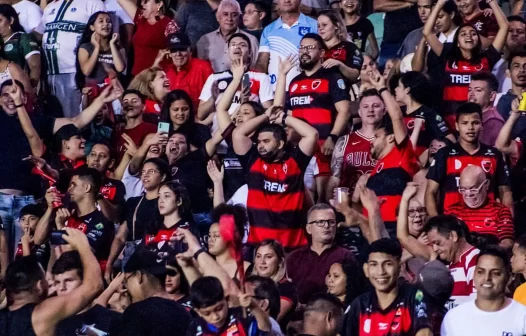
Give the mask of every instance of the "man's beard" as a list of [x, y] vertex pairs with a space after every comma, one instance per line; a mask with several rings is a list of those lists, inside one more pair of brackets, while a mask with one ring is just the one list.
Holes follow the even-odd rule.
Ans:
[[261, 158], [266, 162], [268, 163], [272, 163], [275, 162], [280, 153], [280, 150], [277, 149], [263, 154], [260, 153]]
[[304, 62], [300, 62], [300, 65], [303, 70], [312, 70], [314, 67], [316, 63], [314, 60], [310, 59], [310, 60]]

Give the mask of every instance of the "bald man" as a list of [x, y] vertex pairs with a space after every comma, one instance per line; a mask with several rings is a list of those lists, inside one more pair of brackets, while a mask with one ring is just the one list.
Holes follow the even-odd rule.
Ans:
[[454, 215], [466, 223], [470, 231], [486, 236], [490, 241], [494, 240], [498, 241], [500, 246], [506, 249], [510, 249], [513, 247], [514, 231], [513, 219], [509, 208], [495, 201], [491, 200], [488, 196], [489, 181], [484, 171], [480, 166], [474, 165], [469, 165], [460, 173], [459, 192], [462, 196], [462, 201], [453, 204], [444, 210], [446, 214]]

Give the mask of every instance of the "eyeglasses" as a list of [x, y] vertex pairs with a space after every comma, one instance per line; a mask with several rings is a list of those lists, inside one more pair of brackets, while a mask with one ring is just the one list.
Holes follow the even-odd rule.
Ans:
[[249, 10], [247, 11], [246, 11], [242, 14], [247, 15], [252, 15], [254, 13], [261, 13], [261, 11], [257, 10]]
[[408, 211], [408, 215], [410, 218], [414, 218], [418, 213], [420, 216], [424, 216], [426, 213], [426, 208], [424, 207], [418, 207], [420, 208], [409, 209]]
[[477, 187], [469, 189], [459, 187], [458, 191], [462, 194], [478, 194], [481, 189], [489, 180], [486, 180], [483, 182]]
[[312, 221], [306, 224], [314, 224], [319, 227], [324, 227], [327, 223], [329, 227], [333, 227], [336, 226], [337, 223], [336, 220], [332, 219], [328, 219], [324, 220], [318, 220]]
[[126, 275], [123, 280], [123, 284], [125, 284], [126, 285], [128, 281], [131, 277], [135, 275], [136, 272], [132, 272], [129, 276], [126, 277]]
[[145, 175], [152, 175], [156, 173], [159, 173], [159, 171], [154, 169], [151, 169], [147, 170], [143, 170], [140, 172], [142, 176]]
[[317, 49], [317, 46], [313, 45], [300, 45], [298, 49], [300, 50], [298, 51], [311, 51]]

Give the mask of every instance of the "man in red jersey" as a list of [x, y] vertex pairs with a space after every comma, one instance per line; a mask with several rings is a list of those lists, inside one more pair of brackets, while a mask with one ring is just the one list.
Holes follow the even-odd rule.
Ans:
[[433, 250], [442, 261], [448, 263], [448, 267], [454, 280], [453, 290], [450, 303], [448, 305], [449, 309], [453, 308], [474, 298], [475, 292], [473, 281], [475, 268], [480, 250], [467, 242], [466, 237], [469, 233], [466, 224], [455, 217], [450, 215], [441, 215], [430, 218], [425, 225], [423, 230], [427, 235]]
[[[442, 209], [446, 209], [452, 204], [462, 201], [461, 196], [458, 192], [460, 174], [465, 167], [472, 165], [480, 166], [484, 170], [489, 181], [488, 195], [490, 199], [499, 198], [502, 203], [513, 211], [513, 200], [509, 184], [509, 174], [507, 165], [503, 159], [501, 152], [494, 148], [480, 143], [479, 139], [482, 128], [482, 111], [480, 106], [474, 103], [466, 103], [458, 108], [456, 114], [456, 128], [459, 133], [459, 141], [441, 149], [436, 154], [427, 174], [427, 184], [425, 198], [425, 203], [429, 216], [435, 216], [440, 213]], [[440, 188], [440, 197], [438, 196]]]
[[403, 115], [397, 103], [386, 87], [385, 80], [377, 70], [371, 76], [371, 82], [381, 95], [390, 118], [384, 120], [380, 126], [375, 130], [374, 138], [371, 144], [371, 158], [377, 160], [375, 168], [372, 171], [366, 186], [375, 192], [378, 197], [383, 203], [380, 210], [387, 230], [391, 236], [396, 237], [396, 209], [400, 202], [402, 194], [407, 183], [411, 181], [414, 175], [419, 169], [419, 164], [405, 125]]
[[[313, 127], [297, 118], [284, 114], [280, 107], [273, 106], [263, 114], [243, 123], [234, 130], [232, 136], [233, 147], [246, 174], [248, 188], [247, 207], [250, 229], [248, 244], [257, 244], [266, 239], [274, 239], [279, 241], [285, 248], [290, 249], [301, 247], [307, 244], [303, 226], [306, 214], [303, 210], [305, 197], [304, 184], [304, 176], [305, 170], [311, 159], [318, 141], [318, 132]], [[288, 150], [286, 132], [281, 125], [293, 128], [301, 137], [298, 146]], [[254, 145], [251, 136], [257, 130], [257, 145]]]
[[[498, 25], [495, 17], [493, 14], [488, 16], [480, 9], [478, 0], [455, 0], [460, 15], [464, 24], [469, 24], [477, 30], [481, 37], [483, 48], [488, 47], [495, 38], [498, 30]], [[485, 1], [489, 4], [490, 1]]]
[[331, 176], [328, 183], [326, 198], [331, 200], [334, 188], [339, 187], [346, 187], [353, 191], [359, 178], [359, 177], [365, 174], [370, 174], [375, 165], [375, 160], [371, 159], [371, 144], [374, 138], [375, 131], [381, 123], [385, 113], [385, 105], [378, 92], [374, 88], [363, 92], [360, 98], [358, 114], [360, 115], [362, 123], [360, 129], [339, 138], [336, 144], [331, 163]]
[[462, 201], [451, 205], [448, 209], [445, 209], [445, 214], [451, 214], [464, 221], [471, 232], [476, 232], [485, 235], [493, 236], [500, 242], [499, 245], [503, 248], [509, 250], [513, 247], [514, 239], [514, 231], [513, 220], [510, 210], [505, 206], [487, 197], [489, 181], [482, 167], [472, 165], [465, 168], [460, 175], [460, 185], [459, 190], [463, 199]]

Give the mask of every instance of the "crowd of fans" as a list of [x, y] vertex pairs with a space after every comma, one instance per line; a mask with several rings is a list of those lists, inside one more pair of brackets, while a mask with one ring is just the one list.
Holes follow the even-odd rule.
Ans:
[[0, 0], [0, 335], [18, 336], [47, 335], [330, 336], [423, 336], [442, 335], [521, 336], [526, 334], [526, 30], [522, 0], [498, 4], [496, 0], [108, 0]]

